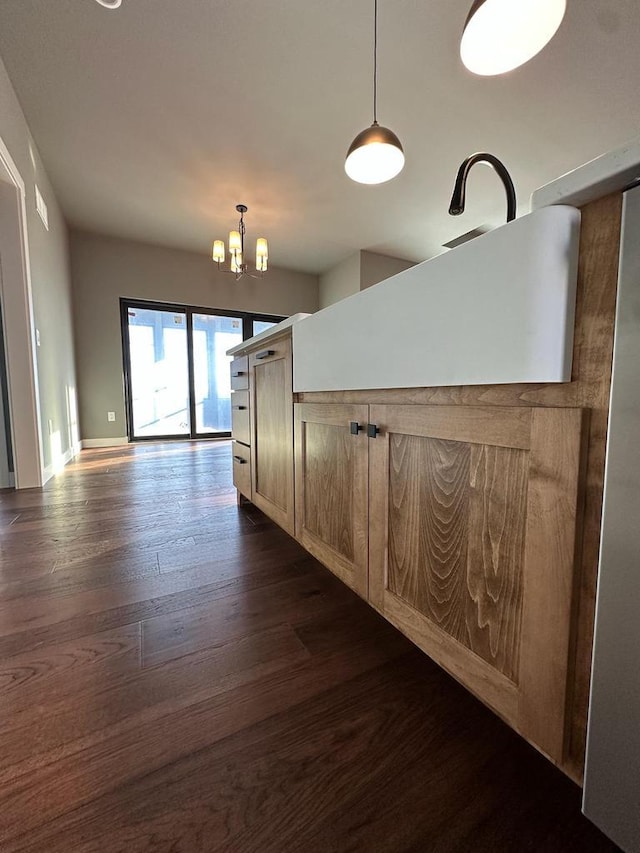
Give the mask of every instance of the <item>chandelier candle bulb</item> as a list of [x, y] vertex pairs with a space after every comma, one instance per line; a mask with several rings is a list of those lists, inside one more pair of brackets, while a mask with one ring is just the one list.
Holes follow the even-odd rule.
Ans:
[[213, 260], [219, 264], [224, 263], [225, 257], [225, 250], [224, 241], [220, 240], [215, 240], [213, 244], [213, 251], [212, 256]]
[[239, 231], [230, 231], [229, 236], [229, 252], [233, 253], [241, 250], [241, 237]]

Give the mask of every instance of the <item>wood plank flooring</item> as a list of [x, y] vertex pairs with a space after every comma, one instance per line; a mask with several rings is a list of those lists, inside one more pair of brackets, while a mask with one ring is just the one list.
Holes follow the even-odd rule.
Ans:
[[85, 451], [43, 490], [0, 494], [0, 850], [4, 853], [194, 853], [216, 851], [227, 853], [347, 853], [483, 853], [532, 851], [602, 853], [618, 850], [580, 814], [578, 789], [383, 620], [254, 507], [236, 507], [228, 443], [180, 442]]

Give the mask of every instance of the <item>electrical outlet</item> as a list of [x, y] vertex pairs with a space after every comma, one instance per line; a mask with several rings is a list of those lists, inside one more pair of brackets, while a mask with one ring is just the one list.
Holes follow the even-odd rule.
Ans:
[[113, 422], [117, 419], [116, 418], [115, 412], [111, 411], [110, 410], [107, 414], [108, 420], [109, 422]]

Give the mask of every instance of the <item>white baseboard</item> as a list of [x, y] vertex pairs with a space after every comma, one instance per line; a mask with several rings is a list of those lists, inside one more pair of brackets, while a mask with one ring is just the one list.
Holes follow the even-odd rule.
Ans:
[[123, 437], [88, 439], [83, 439], [81, 443], [83, 449], [108, 447], [115, 446], [121, 446], [129, 444], [129, 439], [125, 436]]
[[62, 457], [61, 463], [57, 465], [51, 464], [45, 467], [43, 471], [42, 485], [44, 486], [48, 481], [74, 458], [78, 455], [81, 449], [81, 442], [78, 442], [77, 444], [67, 450]]

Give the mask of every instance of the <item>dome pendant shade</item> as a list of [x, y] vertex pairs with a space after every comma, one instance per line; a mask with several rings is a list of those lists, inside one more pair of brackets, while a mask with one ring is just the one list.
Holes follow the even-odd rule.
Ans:
[[393, 178], [402, 170], [405, 160], [402, 146], [397, 136], [389, 129], [381, 126], [375, 121], [371, 126], [357, 135], [349, 147], [345, 163], [345, 170], [348, 176], [354, 181], [365, 184], [377, 184], [385, 182]]
[[468, 15], [461, 40], [460, 53], [463, 64], [476, 75], [489, 76], [505, 73], [522, 65], [538, 54], [553, 37], [561, 24], [566, 10], [566, 0], [475, 0]]

